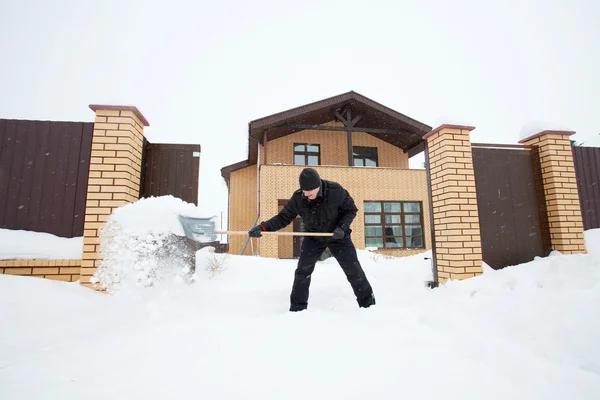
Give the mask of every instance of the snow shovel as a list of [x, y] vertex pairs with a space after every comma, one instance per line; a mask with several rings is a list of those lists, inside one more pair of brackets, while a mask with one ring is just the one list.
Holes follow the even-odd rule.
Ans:
[[[238, 235], [248, 235], [248, 231], [216, 231], [214, 217], [205, 218], [180, 215], [178, 215], [180, 222], [187, 237], [198, 242], [211, 242], [216, 241], [217, 235], [221, 234]], [[280, 232], [262, 232], [263, 235], [298, 236], [333, 236], [333, 233], [307, 232]]]

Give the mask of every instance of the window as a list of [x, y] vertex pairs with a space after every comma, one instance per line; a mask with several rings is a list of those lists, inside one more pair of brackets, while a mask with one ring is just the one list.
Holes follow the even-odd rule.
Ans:
[[422, 202], [400, 202], [378, 201], [364, 201], [365, 235], [365, 246], [389, 249], [401, 249], [424, 248], [424, 236], [422, 206]]
[[294, 165], [306, 165], [315, 166], [320, 165], [320, 144], [294, 144]]
[[354, 166], [359, 166], [378, 167], [378, 156], [376, 147], [365, 147], [353, 146], [353, 150]]

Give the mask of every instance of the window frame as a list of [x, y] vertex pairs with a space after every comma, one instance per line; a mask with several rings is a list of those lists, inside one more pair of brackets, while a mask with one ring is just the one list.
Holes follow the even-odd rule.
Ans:
[[[367, 246], [367, 238], [377, 238], [382, 240], [383, 247], [377, 247], [378, 249], [387, 250], [419, 250], [426, 249], [425, 226], [423, 211], [423, 201], [409, 200], [396, 201], [388, 200], [364, 200], [363, 203], [365, 247], [375, 247], [373, 246]], [[402, 247], [387, 247], [386, 237], [401, 237], [394, 235], [386, 235], [386, 227], [391, 227], [394, 226], [402, 226]], [[366, 228], [370, 226], [382, 227], [382, 236], [372, 236], [366, 234]], [[422, 235], [406, 235], [406, 226], [421, 226]], [[417, 238], [422, 237], [422, 246], [416, 247], [406, 247], [407, 238]], [[380, 203], [381, 212], [366, 212], [365, 203]], [[385, 203], [400, 203], [400, 212], [385, 212]], [[419, 204], [420, 212], [404, 212], [404, 205], [407, 203], [415, 203]], [[420, 223], [406, 223], [406, 215], [419, 215]], [[386, 223], [386, 216], [396, 215], [400, 215], [400, 223]], [[366, 220], [369, 215], [380, 215], [380, 222], [376, 223], [367, 223]]]
[[[293, 143], [293, 165], [315, 166], [308, 164], [308, 157], [317, 155], [318, 161], [317, 166], [321, 166], [321, 149], [320, 144], [314, 143]], [[296, 155], [300, 155], [304, 156], [304, 160], [305, 164], [296, 164]], [[302, 152], [296, 152], [296, 146], [300, 145], [305, 146], [306, 151]], [[318, 152], [309, 152], [307, 146], [318, 146]]]
[[[379, 167], [378, 153], [378, 149], [377, 147], [369, 146], [352, 146], [353, 150], [353, 166], [358, 167], [367, 167], [374, 168]], [[365, 160], [369, 159], [373, 160], [372, 159], [371, 157], [358, 157], [354, 155], [355, 149], [370, 149], [370, 150], [374, 149], [375, 156], [374, 160], [376, 165], [374, 166], [367, 166]], [[356, 165], [356, 161], [357, 159], [362, 160], [364, 165]]]

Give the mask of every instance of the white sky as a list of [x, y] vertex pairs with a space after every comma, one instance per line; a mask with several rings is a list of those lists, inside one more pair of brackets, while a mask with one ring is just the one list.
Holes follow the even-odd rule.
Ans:
[[451, 116], [468, 121], [477, 128], [472, 133], [474, 141], [516, 143], [522, 126], [532, 121], [547, 121], [563, 125], [577, 132], [576, 140], [600, 134], [600, 27], [600, 2], [592, 0], [482, 2], [473, 0], [439, 1], [305, 1], [301, 2], [267, 1], [182, 2], [57, 0], [52, 2], [4, 0], [0, 3], [0, 118], [93, 121], [93, 112], [87, 108], [90, 103], [136, 105], [152, 125], [145, 131], [150, 142], [201, 144], [200, 206], [210, 214], [226, 213], [227, 193], [219, 168], [247, 158], [247, 122], [281, 111], [352, 90], [431, 126], [441, 116]]

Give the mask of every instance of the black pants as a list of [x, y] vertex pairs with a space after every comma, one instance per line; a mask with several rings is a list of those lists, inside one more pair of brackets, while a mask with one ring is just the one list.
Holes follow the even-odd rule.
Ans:
[[299, 311], [307, 308], [311, 278], [316, 263], [326, 248], [329, 247], [331, 253], [336, 259], [342, 268], [353, 290], [360, 307], [368, 307], [376, 303], [375, 301], [372, 288], [358, 260], [356, 250], [350, 238], [347, 234], [345, 238], [338, 240], [324, 240], [315, 238], [308, 236], [303, 239], [299, 261], [295, 273], [295, 277], [290, 298], [290, 311]]

